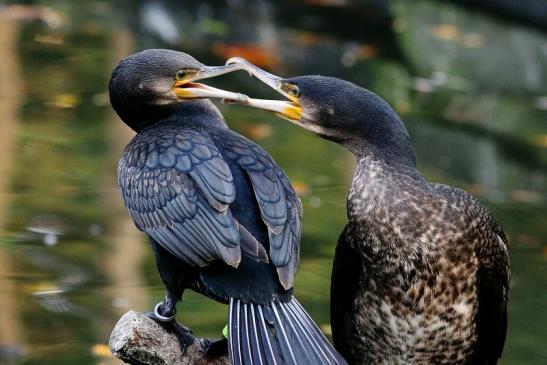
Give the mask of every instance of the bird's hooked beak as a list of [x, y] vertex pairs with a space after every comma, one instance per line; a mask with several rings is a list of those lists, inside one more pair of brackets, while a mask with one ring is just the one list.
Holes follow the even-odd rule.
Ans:
[[247, 97], [240, 100], [226, 99], [227, 102], [247, 105], [253, 107], [270, 111], [294, 123], [300, 123], [303, 114], [303, 110], [298, 99], [298, 94], [291, 90], [291, 85], [284, 83], [282, 78], [269, 73], [254, 65], [241, 57], [232, 57], [226, 63], [226, 65], [236, 67], [239, 69], [247, 71], [250, 75], [257, 78], [270, 87], [290, 100], [278, 100], [256, 99]]
[[171, 89], [179, 100], [188, 100], [210, 98], [217, 98], [227, 100], [236, 103], [245, 103], [248, 98], [246, 95], [240, 93], [236, 93], [212, 87], [195, 81], [214, 77], [235, 71], [241, 69], [241, 65], [235, 65], [215, 66], [206, 66], [201, 69], [188, 69], [185, 76], [176, 80]]

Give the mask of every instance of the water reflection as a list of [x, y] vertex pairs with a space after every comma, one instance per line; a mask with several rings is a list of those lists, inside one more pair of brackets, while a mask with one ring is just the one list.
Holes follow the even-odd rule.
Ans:
[[[389, 101], [404, 118], [414, 140], [422, 171], [432, 180], [453, 184], [473, 192], [496, 214], [510, 237], [513, 272], [513, 290], [510, 305], [510, 329], [502, 364], [545, 363], [547, 285], [545, 207], [547, 168], [545, 110], [547, 67], [547, 39], [540, 29], [438, 1], [365, 1], [350, 5], [332, 1], [287, 2], [206, 1], [194, 6], [172, 2], [124, 0], [115, 7], [102, 1], [76, 2], [48, 1], [46, 5], [0, 6], [0, 248], [0, 364], [95, 364], [118, 363], [109, 357], [104, 345], [115, 321], [126, 309], [147, 310], [164, 294], [147, 243], [130, 222], [119, 200], [114, 170], [122, 148], [133, 135], [110, 110], [105, 86], [113, 63], [133, 50], [149, 47], [182, 48], [206, 63], [219, 64], [229, 57], [240, 55], [279, 74], [322, 73], [346, 78], [374, 90]], [[264, 146], [287, 171], [303, 201], [305, 211], [301, 269], [296, 283], [298, 296], [325, 332], [329, 333], [328, 294], [333, 247], [345, 222], [345, 196], [354, 161], [348, 153], [272, 117], [240, 106], [220, 106], [231, 126]], [[218, 336], [226, 321], [225, 307], [189, 292], [181, 305], [181, 319], [201, 335]], [[210, 82], [218, 86], [247, 92], [258, 97], [272, 94], [243, 75], [229, 75]]]

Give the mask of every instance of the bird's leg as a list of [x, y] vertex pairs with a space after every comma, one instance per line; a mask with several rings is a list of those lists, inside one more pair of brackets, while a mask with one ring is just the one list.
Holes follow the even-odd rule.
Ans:
[[171, 298], [167, 295], [164, 301], [157, 303], [154, 309], [154, 314], [157, 320], [163, 322], [170, 322], [175, 320], [176, 310], [176, 302], [178, 301]]
[[146, 314], [167, 331], [176, 335], [183, 353], [187, 347], [194, 342], [194, 337], [190, 329], [177, 323], [175, 319], [176, 309], [176, 304], [181, 298], [186, 286], [184, 280], [188, 275], [187, 268], [155, 241], [151, 240], [152, 247], [154, 251], [158, 270], [166, 289], [166, 298], [155, 306], [154, 312]]
[[175, 320], [177, 299], [172, 298], [168, 293], [164, 301], [158, 303], [155, 307], [153, 312], [146, 313], [147, 316], [152, 319], [168, 332], [175, 334], [177, 338], [182, 351], [184, 353], [187, 347], [193, 343], [195, 339], [191, 330], [187, 327], [180, 324]]

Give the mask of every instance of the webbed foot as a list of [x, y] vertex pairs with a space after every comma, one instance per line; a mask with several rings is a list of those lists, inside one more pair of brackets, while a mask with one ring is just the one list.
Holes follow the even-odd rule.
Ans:
[[217, 358], [226, 355], [228, 355], [228, 342], [226, 338], [220, 338], [222, 339], [212, 340], [205, 340], [206, 342], [204, 345], [205, 349], [206, 348], [205, 352], [206, 356], [211, 357]]
[[186, 348], [192, 344], [195, 340], [192, 331], [187, 327], [180, 324], [176, 322], [175, 317], [176, 312], [174, 308], [169, 311], [163, 311], [163, 302], [161, 302], [156, 305], [154, 312], [148, 312], [144, 314], [153, 320], [168, 332], [175, 334], [178, 340], [182, 353], [186, 352]]

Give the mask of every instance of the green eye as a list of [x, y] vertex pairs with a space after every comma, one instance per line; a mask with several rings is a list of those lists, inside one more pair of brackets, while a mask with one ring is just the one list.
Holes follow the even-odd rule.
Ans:
[[291, 85], [291, 87], [288, 92], [288, 94], [294, 97], [299, 97], [299, 90], [298, 86], [294, 85]]
[[282, 90], [292, 97], [297, 98], [299, 97], [299, 90], [298, 86], [293, 84], [287, 83], [283, 83], [281, 87]]
[[187, 75], [188, 74], [186, 70], [181, 70], [177, 71], [176, 75], [176, 79], [179, 80], [180, 80], [184, 79]]

